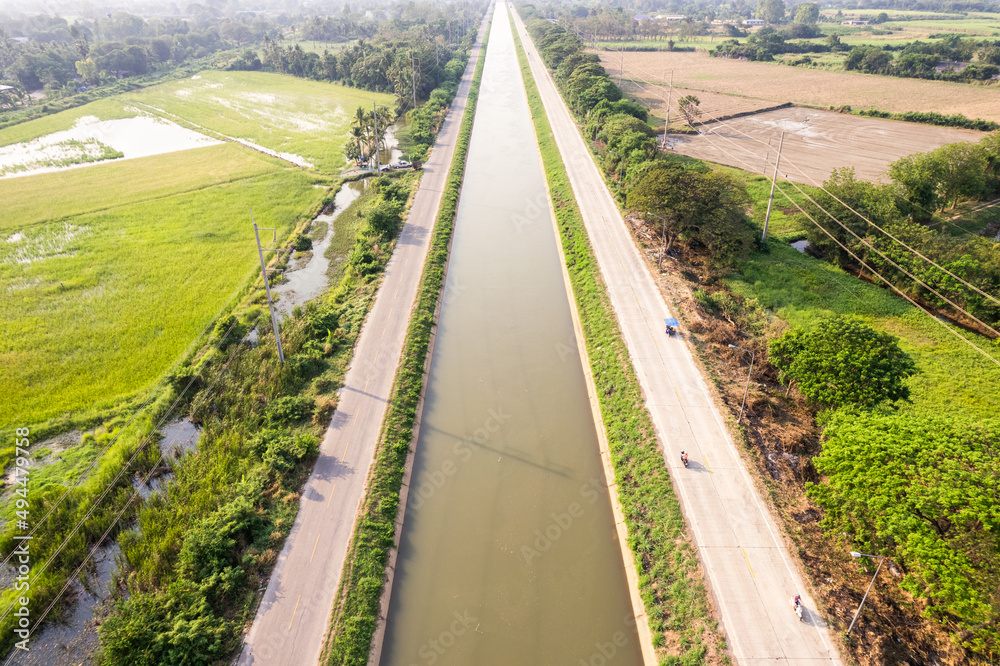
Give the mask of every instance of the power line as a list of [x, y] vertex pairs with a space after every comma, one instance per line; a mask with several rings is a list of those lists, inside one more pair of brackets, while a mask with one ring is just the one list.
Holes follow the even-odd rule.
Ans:
[[[962, 308], [904, 269], [868, 242], [860, 237], [798, 187], [796, 183], [789, 181], [795, 188], [831, 218], [860, 241], [888, 261], [899, 270], [949, 304], [958, 311], [967, 316], [1000, 337], [1000, 332]], [[863, 220], [893, 240], [918, 256], [985, 297], [1000, 305], [1000, 300], [992, 296], [928, 258], [918, 251], [901, 241], [861, 214], [830, 192], [822, 185], [816, 185], [820, 189]], [[715, 124], [728, 128], [754, 141], [763, 144], [764, 142], [711, 116]], [[796, 167], [799, 172], [815, 184], [816, 180], [809, 176], [791, 159], [786, 159], [786, 162]], [[710, 130], [702, 136], [714, 135], [727, 140], [737, 145], [726, 137], [716, 134]], [[777, 172], [777, 161], [775, 167], [775, 179]], [[746, 165], [745, 161], [734, 158]], [[747, 148], [739, 147], [744, 150], [750, 152]], [[631, 83], [637, 83], [630, 77]], [[731, 153], [726, 153], [732, 157]]]
[[[803, 176], [811, 181], [817, 187], [860, 218], [887, 236], [900, 245], [981, 295], [1000, 305], [999, 299], [983, 291], [978, 287], [953, 273], [894, 236], [846, 203], [832, 193], [810, 176], [792, 159], [786, 158], [786, 162], [796, 168]], [[763, 144], [763, 141], [727, 124], [720, 120], [715, 120], [716, 123], [746, 137], [751, 140]]]
[[[92, 504], [87, 513], [75, 526], [63, 540], [59, 547], [52, 553], [28, 582], [29, 587], [36, 582], [38, 578], [56, 558], [86, 522], [90, 519], [100, 502], [121, 479], [124, 474], [145, 450], [152, 438], [151, 432], [118, 473], [115, 478]], [[208, 388], [208, 392], [212, 391], [222, 377], [241, 346], [237, 343], [219, 374]], [[172, 413], [179, 403], [180, 397], [177, 398], [167, 413], [159, 422], [156, 429], [160, 427]], [[6, 618], [17, 604], [13, 603], [0, 616], [0, 623]], [[251, 328], [255, 327], [262, 315], [258, 315]], [[186, 391], [194, 383], [194, 377], [184, 390]]]
[[[66, 581], [64, 585], [32, 627], [28, 631], [26, 640], [31, 637], [32, 633], [39, 628], [46, 617], [84, 568], [119, 522], [124, 514], [140, 494], [136, 488], [128, 501], [97, 542], [73, 573]], [[155, 470], [164, 459], [166, 453], [161, 453], [160, 457], [143, 479], [141, 483], [146, 484]], [[17, 653], [17, 649], [14, 649], [5, 661], [4, 666], [11, 663]]]
[[789, 181], [793, 186], [815, 206], [821, 210], [829, 217], [858, 240], [864, 245], [874, 251], [896, 268], [943, 300], [950, 304], [955, 310], [969, 317], [993, 333], [1000, 337], [1000, 332], [989, 325], [983, 322], [967, 311], [960, 307], [900, 266], [865, 239], [862, 238], [856, 233], [833, 215], [826, 209], [818, 204], [810, 195], [805, 192], [794, 181]]
[[[954, 368], [950, 368], [939, 361], [933, 351], [925, 350], [923, 353], [924, 357], [938, 365], [942, 369], [949, 372], [970, 391], [970, 396], [984, 400], [995, 407], [1000, 408], [999, 404], [971, 385], [963, 378], [954, 375]], [[947, 330], [955, 335], [974, 349], [996, 364], [997, 360], [990, 356], [942, 322], [936, 317], [903, 294], [903, 296], [921, 312], [928, 315], [938, 324], [945, 326]], [[876, 308], [869, 302], [857, 295], [849, 285], [842, 283], [838, 280], [839, 285], [850, 293], [855, 300], [864, 305], [873, 312], [877, 312]], [[747, 148], [733, 141], [722, 135], [718, 135], [713, 132], [708, 132], [703, 136], [718, 136], [732, 143], [741, 150], [748, 153], [754, 158], [759, 156]], [[718, 146], [719, 150], [725, 153], [731, 158], [747, 166], [751, 171], [755, 171], [747, 162]], [[805, 214], [804, 210], [779, 187], [778, 191], [790, 201]], [[880, 279], [889, 284], [884, 278], [858, 259], [865, 266]], [[827, 231], [817, 224], [823, 232]], [[888, 313], [882, 312], [887, 317]]]
[[[64, 491], [57, 501], [53, 504], [38, 522], [32, 528], [27, 536], [33, 536], [37, 530], [41, 527], [52, 513], [59, 507], [73, 489], [82, 483], [108, 450], [116, 443], [123, 432], [131, 425], [141, 412], [152, 400], [155, 393], [155, 389], [146, 402], [137, 409], [128, 420], [91, 462], [89, 466], [78, 476], [76, 481]], [[192, 378], [174, 401], [167, 413], [168, 417], [178, 405], [186, 392], [193, 384], [196, 378]], [[220, 340], [218, 350], [238, 322], [235, 320]], [[6, 566], [15, 553], [11, 552], [0, 564], [0, 568]], [[166, 420], [164, 416], [157, 424], [153, 431], [158, 430]], [[114, 484], [120, 479], [116, 477]], [[167, 380], [163, 379], [160, 385]], [[145, 441], [141, 446], [145, 447]]]
[[[858, 262], [922, 312], [928, 315], [934, 321], [945, 328], [949, 332], [954, 335], [988, 359], [1000, 367], [1000, 362], [960, 334], [947, 324], [922, 307], [913, 299], [903, 292], [868, 265], [844, 245], [810, 215], [779, 186], [778, 191], [784, 196], [822, 231], [829, 236], [850, 255], [855, 258]], [[720, 148], [725, 153], [743, 164], [747, 164], [745, 161]], [[721, 138], [731, 141], [725, 137]]]

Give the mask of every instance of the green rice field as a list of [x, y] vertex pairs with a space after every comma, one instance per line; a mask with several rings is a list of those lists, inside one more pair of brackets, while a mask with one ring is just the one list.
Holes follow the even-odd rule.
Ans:
[[240, 139], [273, 151], [300, 158], [324, 173], [335, 174], [341, 171], [346, 162], [342, 152], [355, 111], [360, 105], [370, 110], [372, 102], [392, 108], [394, 96], [354, 89], [340, 85], [263, 72], [226, 72], [209, 70], [188, 78], [101, 100], [62, 112], [0, 130], [0, 147], [38, 138], [57, 131], [68, 130], [81, 118], [88, 117], [110, 120], [146, 115], [157, 116], [218, 139]]
[[337, 173], [346, 165], [342, 151], [352, 119], [359, 105], [369, 109], [373, 103], [390, 107], [394, 105], [394, 96], [358, 90], [339, 85], [262, 72], [225, 72], [207, 71], [192, 78], [165, 84], [121, 96], [122, 102], [193, 128], [249, 141], [272, 150], [301, 157], [324, 173]]
[[13, 202], [13, 213], [0, 224], [0, 289], [5, 294], [0, 303], [0, 384], [14, 388], [5, 398], [8, 418], [21, 424], [37, 423], [71, 412], [101, 411], [157, 383], [247, 280], [258, 263], [248, 213], [252, 206], [258, 223], [286, 232], [322, 198], [323, 191], [313, 187], [316, 177], [244, 148], [226, 144], [70, 171], [0, 181], [0, 199]]
[[[107, 99], [1, 130], [0, 148], [72, 128], [80, 118], [112, 120], [150, 114], [226, 142], [136, 159], [116, 160], [75, 169], [0, 179], [4, 214], [0, 219], [0, 372], [0, 384], [9, 388], [0, 429], [51, 422], [81, 422], [144, 396], [191, 347], [221, 311], [237, 297], [259, 266], [250, 223], [250, 208], [260, 226], [277, 227], [279, 241], [316, 211], [332, 178], [343, 166], [342, 146], [355, 108], [371, 104], [373, 94], [339, 86], [266, 73], [208, 71], [190, 78]], [[225, 138], [242, 139], [277, 153], [290, 153], [315, 165], [303, 167]], [[391, 103], [389, 96], [375, 95], [378, 104]]]

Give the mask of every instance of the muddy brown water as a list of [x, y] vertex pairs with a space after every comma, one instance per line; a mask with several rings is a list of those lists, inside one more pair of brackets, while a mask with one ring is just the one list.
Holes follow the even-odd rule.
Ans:
[[642, 658], [582, 368], [578, 354], [542, 170], [506, 12], [495, 14], [459, 209], [386, 628], [381, 666], [438, 665], [583, 664], [640, 665]]

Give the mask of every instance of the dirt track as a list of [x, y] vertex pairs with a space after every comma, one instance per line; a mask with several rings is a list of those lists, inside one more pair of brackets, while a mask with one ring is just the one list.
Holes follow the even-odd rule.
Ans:
[[[823, 108], [847, 104], [856, 109], [875, 108], [892, 112], [917, 111], [935, 111], [947, 114], [957, 113], [1000, 122], [1000, 87], [880, 76], [848, 72], [838, 72], [768, 63], [712, 58], [704, 51], [692, 52], [632, 52], [624, 54], [625, 77], [643, 82], [666, 84], [673, 69], [675, 86], [688, 89], [679, 94], [707, 91], [768, 100], [778, 104], [787, 102]], [[619, 53], [597, 52], [610, 76], [617, 80], [620, 69]]]
[[[826, 111], [797, 107], [762, 113], [700, 127], [701, 135], [671, 135], [667, 140], [668, 147], [681, 154], [758, 172], [771, 174], [781, 131], [785, 131], [780, 172], [782, 177], [801, 183], [817, 184], [827, 179], [836, 167], [854, 167], [858, 177], [867, 180], [885, 180], [884, 171], [890, 163], [906, 155], [928, 151], [948, 143], [979, 140], [985, 135], [979, 132], [886, 120], [866, 118]], [[706, 115], [714, 115], [706, 108]]]

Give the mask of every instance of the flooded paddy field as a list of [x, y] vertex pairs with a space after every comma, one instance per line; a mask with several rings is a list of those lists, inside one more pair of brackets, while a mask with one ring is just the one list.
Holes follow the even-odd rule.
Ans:
[[338, 173], [345, 163], [342, 150], [357, 107], [371, 108], [372, 104], [393, 107], [393, 96], [352, 89], [344, 86], [269, 73], [207, 71], [193, 77], [127, 93], [0, 130], [0, 177], [57, 169], [103, 161], [121, 152], [127, 158], [184, 150], [221, 141], [237, 142], [253, 150], [278, 157], [285, 163], [330, 174]]
[[[186, 165], [171, 159], [165, 161], [179, 169], [198, 167], [204, 181], [190, 171], [164, 189], [156, 184], [162, 161], [184, 153], [151, 157], [59, 173], [0, 180], [0, 199], [14, 202], [15, 214], [0, 222], [0, 336], [10, 339], [8, 352], [0, 360], [0, 382], [23, 388], [9, 397], [9, 414], [21, 423], [38, 423], [64, 412], [107, 408], [155, 384], [245, 284], [258, 262], [249, 219], [250, 207], [262, 225], [278, 228], [281, 239], [324, 197], [324, 190], [313, 188], [315, 178], [297, 169], [285, 168], [274, 159], [228, 145], [208, 147], [197, 163]], [[60, 188], [60, 179], [70, 176], [60, 191], [73, 201], [62, 216], [57, 206], [43, 203], [41, 213], [30, 204], [32, 195], [44, 196], [44, 187]], [[127, 193], [133, 180], [140, 183], [138, 201], [131, 202]], [[83, 173], [107, 176], [94, 184]]]
[[341, 151], [356, 107], [391, 103], [391, 97], [285, 76], [253, 72], [207, 72], [190, 78], [118, 96], [0, 130], [0, 197], [6, 209], [0, 223], [0, 337], [13, 341], [0, 360], [0, 382], [26, 388], [11, 397], [11, 416], [22, 423], [38, 423], [70, 411], [106, 410], [152, 387], [243, 287], [258, 263], [249, 219], [251, 208], [260, 226], [277, 228], [277, 242], [314, 212], [346, 161]]

